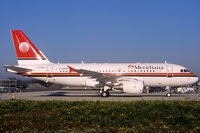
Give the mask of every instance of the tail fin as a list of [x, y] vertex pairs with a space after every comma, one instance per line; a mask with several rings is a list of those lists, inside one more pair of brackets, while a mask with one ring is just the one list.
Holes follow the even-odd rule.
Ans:
[[11, 30], [11, 33], [13, 41], [15, 48], [16, 53], [18, 61], [18, 64], [21, 65], [32, 65], [41, 64], [41, 63], [43, 64], [50, 63], [46, 57], [38, 50], [28, 38], [23, 32], [24, 31], [15, 30]]

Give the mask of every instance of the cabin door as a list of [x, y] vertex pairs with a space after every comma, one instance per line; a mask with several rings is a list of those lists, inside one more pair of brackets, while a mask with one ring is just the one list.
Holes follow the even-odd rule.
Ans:
[[46, 77], [49, 78], [53, 78], [53, 66], [52, 65], [48, 65], [46, 71]]
[[173, 66], [166, 64], [166, 75], [167, 77], [171, 77], [172, 79], [173, 75]]

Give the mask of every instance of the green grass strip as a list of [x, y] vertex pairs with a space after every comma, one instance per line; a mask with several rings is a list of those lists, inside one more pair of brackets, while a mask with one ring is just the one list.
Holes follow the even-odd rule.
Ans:
[[46, 131], [47, 132], [200, 132], [200, 102], [194, 101], [190, 101], [186, 102], [182, 101], [147, 101], [125, 102], [99, 102], [101, 101], [93, 102], [88, 101], [80, 102], [52, 101], [34, 101], [18, 100], [16, 101], [0, 101], [0, 132], [23, 132], [27, 131], [34, 132]]

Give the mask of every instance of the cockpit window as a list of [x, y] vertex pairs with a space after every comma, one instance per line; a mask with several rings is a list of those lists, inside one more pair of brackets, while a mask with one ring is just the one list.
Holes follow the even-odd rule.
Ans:
[[190, 72], [190, 71], [186, 69], [186, 72]]
[[179, 71], [183, 73], [184, 72], [190, 72], [190, 71], [186, 69], [182, 69]]

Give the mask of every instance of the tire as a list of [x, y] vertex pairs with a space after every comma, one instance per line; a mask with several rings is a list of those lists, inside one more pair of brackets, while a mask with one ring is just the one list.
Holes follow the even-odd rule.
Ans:
[[167, 93], [166, 96], [169, 97], [171, 96], [171, 93]]
[[109, 91], [102, 91], [101, 96], [104, 97], [109, 97]]

